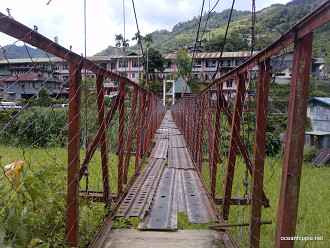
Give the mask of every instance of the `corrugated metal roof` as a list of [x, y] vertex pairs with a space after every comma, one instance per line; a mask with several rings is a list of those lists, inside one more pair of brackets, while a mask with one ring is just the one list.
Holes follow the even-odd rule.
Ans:
[[[61, 58], [56, 57], [54, 58], [32, 58], [16, 59], [0, 60], [0, 64], [8, 64], [8, 61], [10, 64], [27, 63], [47, 63], [51, 61], [52, 62], [62, 62], [66, 61]], [[123, 58], [130, 59], [135, 59], [143, 57], [141, 56], [136, 55], [128, 56], [113, 55], [109, 56], [91, 56], [86, 58], [92, 61], [109, 61], [115, 59], [125, 59]], [[222, 58], [243, 58], [250, 57], [251, 52], [247, 51], [241, 51], [239, 52], [223, 52]], [[194, 58], [206, 58], [215, 59], [220, 58], [220, 52], [214, 52], [210, 53], [198, 53], [194, 54]], [[175, 59], [176, 55], [175, 53], [172, 53], [168, 54], [163, 54], [163, 56], [166, 60], [170, 60]], [[192, 56], [192, 53], [187, 55]], [[256, 53], [255, 51], [254, 54]]]
[[316, 135], [321, 136], [330, 135], [330, 132], [322, 131], [307, 131], [309, 132], [305, 132], [305, 134], [312, 135]]
[[52, 61], [52, 60], [56, 58], [26, 58], [22, 59], [7, 59], [9, 60], [4, 59], [0, 60], [0, 64], [6, 64], [11, 63], [9, 64], [26, 63], [44, 63]]
[[323, 149], [321, 150], [320, 150], [316, 156], [315, 156], [311, 162], [311, 164], [314, 164], [318, 166], [326, 164], [330, 161], [330, 149]]
[[[251, 52], [247, 51], [241, 51], [239, 52], [223, 52], [222, 58], [243, 58], [250, 57]], [[214, 58], [215, 59], [220, 58], [221, 53], [219, 52], [213, 52], [211, 53], [198, 53], [194, 54], [194, 58], [210, 58], [210, 59]], [[171, 53], [169, 54], [163, 54], [163, 56], [166, 60], [175, 59], [176, 55], [175, 53]], [[192, 56], [192, 54], [187, 54], [190, 56]]]
[[308, 100], [309, 102], [314, 100], [324, 103], [328, 105], [330, 105], [330, 98], [324, 97], [316, 97], [312, 98]]

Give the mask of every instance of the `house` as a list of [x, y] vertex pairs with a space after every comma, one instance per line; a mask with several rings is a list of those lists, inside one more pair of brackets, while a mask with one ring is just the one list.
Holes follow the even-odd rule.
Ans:
[[58, 99], [63, 98], [68, 99], [68, 90], [62, 87], [63, 82], [59, 80], [52, 77], [44, 77], [37, 73], [29, 73], [27, 74], [23, 74], [6, 78], [4, 81], [4, 98], [8, 100], [14, 101], [20, 98], [28, 100], [39, 97], [39, 92], [41, 87], [45, 87], [49, 92], [51, 97]]
[[[277, 55], [272, 57], [270, 62], [271, 64], [271, 72], [273, 78], [274, 76], [275, 80], [274, 81], [279, 84], [290, 84], [291, 82], [292, 67], [293, 61], [293, 51], [291, 51], [286, 53]], [[324, 60], [319, 58], [312, 58], [311, 65], [311, 70], [310, 75], [313, 76], [320, 76], [321, 72], [322, 65], [324, 65]]]
[[307, 115], [308, 118], [310, 118], [313, 131], [321, 131], [330, 132], [330, 98], [322, 97], [315, 97], [308, 100]]
[[[174, 85], [174, 89], [175, 99], [177, 99], [181, 98], [182, 94], [182, 89], [186, 96], [191, 94], [191, 90], [188, 84], [184, 81], [182, 77], [181, 76], [175, 81]], [[171, 96], [173, 96], [173, 86], [172, 86], [169, 91], [166, 95]]]
[[310, 120], [313, 131], [305, 132], [306, 138], [305, 142], [306, 146], [314, 146], [318, 149], [325, 149], [330, 148], [330, 98], [320, 97], [315, 97], [308, 100], [307, 116]]

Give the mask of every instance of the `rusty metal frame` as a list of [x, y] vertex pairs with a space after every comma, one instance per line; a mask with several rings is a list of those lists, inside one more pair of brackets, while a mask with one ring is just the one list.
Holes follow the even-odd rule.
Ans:
[[288, 110], [287, 133], [285, 142], [281, 186], [275, 240], [275, 247], [294, 247], [294, 240], [282, 240], [281, 237], [294, 237], [297, 218], [297, 214], [299, 195], [301, 171], [302, 167], [303, 153], [305, 134], [304, 136], [305, 128], [308, 94], [310, 71], [311, 57], [312, 51], [313, 33], [311, 32], [305, 36], [295, 41], [293, 54], [294, 60], [291, 82], [289, 108]]
[[[261, 206], [269, 207], [269, 201], [262, 188], [265, 146], [266, 113], [268, 88], [268, 80], [270, 67], [269, 61], [272, 56], [294, 42], [294, 60], [288, 118], [288, 124], [281, 186], [281, 190], [275, 243], [275, 247], [293, 247], [293, 241], [281, 241], [280, 236], [294, 236], [298, 203], [301, 168], [301, 161], [307, 99], [307, 94], [311, 54], [312, 32], [330, 21], [330, 0], [326, 1], [304, 18], [293, 26], [283, 35], [263, 50], [253, 56], [231, 71], [216, 80], [195, 97], [187, 97], [176, 103], [172, 108], [174, 117], [184, 109], [187, 113], [187, 131], [183, 128], [189, 150], [196, 160], [196, 154], [200, 152], [200, 146], [196, 146], [195, 137], [199, 141], [200, 134], [196, 132], [199, 124], [201, 111], [199, 111], [200, 102], [204, 99], [209, 102], [211, 89], [218, 88], [217, 92], [218, 96], [214, 110], [215, 121], [213, 129], [212, 148], [218, 143], [216, 135], [217, 119], [220, 112], [217, 102], [222, 101], [220, 106], [232, 127], [232, 133], [228, 159], [226, 180], [223, 198], [216, 197], [214, 180], [212, 176], [212, 168], [216, 168], [213, 149], [211, 157], [209, 154], [210, 179], [211, 183], [210, 192], [216, 203], [222, 205], [223, 217], [228, 218], [229, 206], [239, 204], [251, 204], [250, 229], [250, 247], [259, 247], [258, 237], [260, 237], [261, 213]], [[235, 117], [241, 112], [236, 110], [242, 105], [236, 101], [235, 111], [232, 115], [223, 93], [219, 94], [222, 85], [228, 80], [249, 72], [254, 65], [259, 65], [259, 84], [263, 81], [264, 85], [259, 85], [257, 113], [256, 119], [258, 132], [255, 133], [254, 159], [250, 158], [248, 150], [238, 130], [240, 125], [235, 124]], [[237, 147], [240, 151], [252, 178], [252, 198], [231, 197], [231, 182], [233, 176]], [[295, 122], [293, 122], [293, 112], [295, 116]], [[175, 121], [179, 123], [176, 117]]]
[[231, 134], [229, 146], [225, 181], [224, 185], [224, 189], [222, 209], [222, 214], [224, 219], [228, 221], [230, 204], [229, 200], [231, 197], [232, 187], [234, 176], [236, 160], [237, 146], [238, 146], [236, 140], [238, 140], [241, 124], [241, 118], [243, 109], [243, 105], [245, 96], [246, 80], [246, 73], [240, 74], [238, 80], [236, 93], [234, 115], [232, 120], [231, 129]]
[[251, 195], [250, 222], [249, 241], [250, 247], [259, 247], [260, 237], [261, 215], [261, 210], [263, 203], [264, 194], [263, 189], [263, 178], [265, 157], [266, 139], [267, 118], [268, 108], [269, 83], [270, 75], [270, 58], [259, 64], [258, 85], [257, 93], [256, 122], [255, 130], [254, 149], [254, 165], [252, 173], [252, 179], [251, 186], [252, 190]]
[[67, 241], [69, 246], [78, 246], [79, 224], [79, 177], [80, 155], [80, 119], [81, 97], [81, 66], [70, 63], [69, 70], [71, 76], [69, 82], [69, 114], [68, 137], [68, 167], [67, 190]]

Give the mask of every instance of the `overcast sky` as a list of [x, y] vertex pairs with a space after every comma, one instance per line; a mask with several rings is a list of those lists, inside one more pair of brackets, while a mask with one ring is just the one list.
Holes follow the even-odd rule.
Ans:
[[[49, 5], [47, 5], [48, 0], [1, 0], [1, 5], [0, 12], [7, 14], [7, 8], [11, 10], [10, 12], [13, 18], [27, 26], [33, 28], [34, 25], [38, 26], [38, 32], [52, 40], [57, 35], [59, 44], [67, 48], [71, 45], [74, 52], [79, 54], [84, 53], [84, 0], [51, 0]], [[87, 4], [87, 55], [90, 56], [104, 49], [109, 45], [114, 45], [115, 34], [124, 33], [124, 14], [123, 1], [119, 0], [86, 0]], [[156, 30], [166, 29], [170, 31], [175, 24], [189, 20], [199, 15], [201, 8], [202, 0], [134, 0], [140, 30], [143, 35]], [[137, 31], [136, 27], [131, 0], [124, 0], [126, 25], [126, 38], [131, 39]], [[256, 0], [256, 9], [260, 10], [275, 3], [280, 3], [285, 4], [291, 0]], [[251, 1], [245, 0], [236, 0], [235, 5], [235, 9], [240, 10], [251, 10]], [[220, 0], [215, 10], [218, 12], [231, 7], [232, 0]], [[0, 46], [11, 44], [15, 41], [0, 32]], [[217, 0], [205, 0], [204, 11], [209, 11], [209, 6], [213, 7]], [[134, 41], [129, 43], [134, 46]]]

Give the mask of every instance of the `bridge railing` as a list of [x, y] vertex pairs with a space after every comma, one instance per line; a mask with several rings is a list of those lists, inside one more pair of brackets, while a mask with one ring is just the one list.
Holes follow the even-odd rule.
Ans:
[[[237, 240], [239, 247], [255, 247], [271, 245], [275, 241], [275, 247], [293, 247], [295, 241], [282, 239], [281, 237], [293, 237], [297, 234], [305, 236], [304, 226], [299, 222], [296, 229], [301, 170], [302, 166], [309, 81], [310, 77], [313, 31], [324, 24], [328, 23], [330, 18], [329, 0], [294, 25], [290, 30], [263, 50], [250, 58], [235, 69], [217, 79], [195, 97], [185, 97], [172, 106], [172, 114], [175, 121], [183, 133], [197, 169], [204, 180], [205, 186], [217, 205], [221, 206], [221, 215], [225, 220], [229, 220], [229, 225], [215, 225], [215, 229], [222, 229], [230, 226]], [[292, 43], [294, 42], [292, 71], [288, 109], [282, 106], [277, 106], [274, 100], [274, 88], [281, 72], [286, 68], [285, 63]], [[280, 132], [285, 132], [285, 138], [282, 159], [280, 139]], [[232, 84], [237, 87], [233, 93], [229, 88]], [[261, 225], [264, 229], [261, 235]]]
[[[10, 72], [3, 76], [4, 88], [2, 95], [7, 100], [20, 98], [20, 108], [1, 108], [0, 153], [1, 172], [0, 181], [0, 206], [1, 210], [0, 221], [0, 246], [4, 245], [16, 247], [35, 247], [46, 243], [52, 247], [75, 246], [86, 246], [99, 228], [108, 214], [115, 209], [117, 200], [125, 191], [130, 182], [141, 167], [151, 145], [153, 137], [164, 116], [166, 109], [153, 94], [123, 76], [107, 70], [86, 58], [60, 46], [57, 41], [50, 40], [38, 33], [37, 28], [31, 29], [0, 13], [0, 31], [16, 39], [11, 45], [1, 47], [0, 58], [1, 73]], [[20, 44], [26, 49], [29, 58], [21, 61], [8, 58], [9, 53], [15, 43]], [[38, 54], [32, 56], [26, 43], [40, 49]], [[94, 74], [93, 78], [84, 78], [87, 73]], [[57, 58], [50, 57], [54, 54]]]

